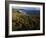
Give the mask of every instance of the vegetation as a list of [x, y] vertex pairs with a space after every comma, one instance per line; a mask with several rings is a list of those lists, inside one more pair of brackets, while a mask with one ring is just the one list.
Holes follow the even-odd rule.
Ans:
[[31, 16], [27, 16], [17, 12], [13, 12], [12, 15], [12, 31], [18, 31], [22, 30], [20, 31], [25, 30], [39, 30], [40, 28], [40, 16], [33, 15]]

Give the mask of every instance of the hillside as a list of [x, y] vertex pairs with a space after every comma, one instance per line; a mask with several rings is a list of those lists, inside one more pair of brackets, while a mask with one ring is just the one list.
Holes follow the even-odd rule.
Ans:
[[34, 15], [31, 16], [27, 16], [17, 12], [13, 12], [12, 15], [12, 29], [13, 31], [26, 30], [39, 30], [40, 28], [40, 16]]

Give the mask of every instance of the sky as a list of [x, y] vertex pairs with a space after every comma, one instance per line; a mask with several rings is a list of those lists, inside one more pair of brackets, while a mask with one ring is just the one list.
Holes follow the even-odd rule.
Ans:
[[14, 9], [20, 9], [31, 10], [40, 10], [40, 8], [32, 7], [11, 7]]

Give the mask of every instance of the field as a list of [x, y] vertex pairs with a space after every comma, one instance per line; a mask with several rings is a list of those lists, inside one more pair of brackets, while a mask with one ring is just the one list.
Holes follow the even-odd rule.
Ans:
[[27, 16], [21, 13], [17, 12], [13, 12], [12, 15], [12, 31], [17, 31], [30, 30], [40, 30], [40, 16], [38, 15], [33, 15]]

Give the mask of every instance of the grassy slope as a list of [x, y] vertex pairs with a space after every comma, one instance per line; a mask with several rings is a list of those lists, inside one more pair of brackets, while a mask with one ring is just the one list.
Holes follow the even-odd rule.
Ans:
[[32, 17], [24, 15], [20, 13], [15, 12], [17, 13], [12, 13], [12, 27], [13, 25], [12, 29], [13, 31], [22, 30], [35, 30], [39, 29], [40, 19], [40, 17], [38, 16], [30, 16]]

